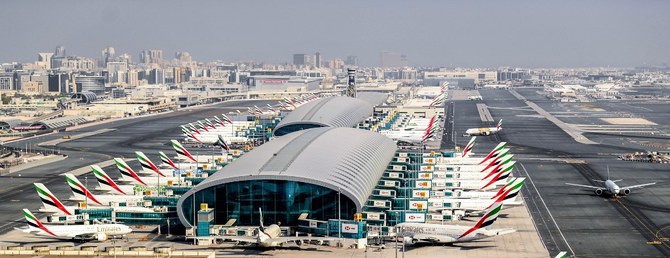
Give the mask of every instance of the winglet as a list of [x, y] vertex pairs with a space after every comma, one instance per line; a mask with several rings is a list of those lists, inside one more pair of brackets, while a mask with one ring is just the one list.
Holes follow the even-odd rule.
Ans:
[[502, 119], [500, 119], [496, 126], [497, 131], [498, 130], [501, 130], [502, 128]]
[[87, 199], [90, 200], [99, 205], [103, 205], [103, 204], [99, 202], [95, 196], [72, 174], [66, 172], [65, 176], [68, 184], [75, 197], [79, 200], [83, 200]]
[[163, 177], [165, 177], [165, 176], [158, 168], [143, 152], [137, 151], [135, 152], [136, 156], [140, 162], [142, 167], [147, 170], [153, 171], [154, 172]]
[[495, 202], [493, 206], [487, 210], [487, 212], [478, 222], [478, 223], [468, 230], [461, 235], [458, 239], [460, 239], [466, 236], [476, 230], [482, 228], [489, 228], [497, 218], [499, 214], [502, 207], [502, 202]]
[[36, 190], [44, 206], [48, 209], [48, 205], [49, 206], [53, 207], [63, 212], [64, 214], [69, 215], [74, 215], [69, 211], [68, 211], [62, 203], [41, 183], [33, 183]]
[[175, 140], [171, 140], [171, 143], [173, 147], [177, 153], [178, 154], [182, 156], [184, 156], [196, 163], [197, 163], [197, 161], [180, 143]]
[[140, 183], [143, 185], [146, 185], [146, 183], [142, 181], [132, 168], [127, 165], [123, 159], [118, 158], [114, 158], [114, 160], [119, 171], [123, 176], [131, 178]]
[[107, 186], [124, 195], [128, 195], [110, 178], [102, 169], [102, 168], [97, 165], [91, 165], [92, 170], [93, 174], [97, 177], [98, 182], [101, 186], [103, 185]]
[[159, 151], [159, 155], [162, 162], [168, 165], [174, 169], [178, 169], [176, 165], [174, 163], [165, 153], [161, 151], [160, 153]]
[[42, 230], [49, 234], [49, 235], [56, 236], [56, 235], [43, 225], [28, 209], [23, 209], [23, 214], [27, 222], [30, 227], [37, 228]]

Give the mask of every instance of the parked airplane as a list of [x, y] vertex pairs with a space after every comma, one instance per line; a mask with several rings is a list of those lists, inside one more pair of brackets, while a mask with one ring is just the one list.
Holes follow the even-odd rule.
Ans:
[[30, 233], [41, 236], [55, 237], [61, 239], [86, 240], [90, 240], [105, 241], [111, 237], [115, 238], [124, 237], [132, 232], [131, 228], [122, 224], [101, 224], [79, 225], [44, 225], [27, 209], [23, 209], [23, 214], [29, 226], [25, 229], [15, 228], [25, 233]]
[[420, 223], [401, 223], [396, 226], [396, 232], [399, 232], [399, 237], [402, 237], [404, 243], [409, 244], [423, 243], [444, 244], [466, 242], [517, 232], [513, 229], [492, 229], [491, 226], [498, 217], [503, 205], [501, 202], [495, 202], [497, 203], [487, 210], [486, 214], [474, 226], [470, 227], [458, 225], [447, 225]]
[[262, 247], [273, 247], [280, 246], [284, 244], [289, 242], [293, 242], [297, 245], [301, 245], [305, 239], [322, 241], [329, 240], [334, 240], [334, 238], [316, 237], [289, 237], [281, 236], [281, 229], [277, 224], [273, 224], [267, 227], [264, 227], [263, 222], [263, 217], [261, 208], [259, 208], [260, 218], [260, 225], [256, 231], [254, 237], [244, 236], [227, 236], [222, 239], [226, 240], [240, 242], [250, 244], [255, 244]]
[[43, 207], [39, 209], [39, 212], [59, 214], [62, 215], [74, 215], [76, 209], [82, 208], [93, 209], [108, 209], [110, 208], [118, 212], [147, 212], [152, 210], [142, 207], [114, 206], [93, 206], [89, 207], [69, 206], [64, 205], [59, 199], [54, 196], [43, 184], [39, 183], [34, 183], [34, 186], [41, 200]]
[[166, 177], [155, 176], [151, 177], [140, 177], [126, 162], [119, 158], [114, 158], [115, 163], [118, 169], [122, 176], [120, 179], [120, 181], [132, 182], [134, 184], [138, 184], [146, 186], [150, 186], [167, 185], [169, 181], [176, 182], [181, 178], [172, 176]]
[[110, 177], [97, 165], [91, 165], [92, 171], [96, 178], [100, 186], [94, 189], [96, 190], [105, 191], [123, 195], [134, 194], [134, 185], [118, 184]]
[[568, 183], [565, 184], [568, 185], [586, 188], [595, 189], [594, 191], [596, 195], [601, 196], [605, 194], [615, 197], [619, 195], [628, 195], [631, 193], [631, 189], [643, 187], [652, 185], [656, 184], [655, 182], [630, 186], [622, 187], [619, 186], [615, 183], [623, 180], [622, 179], [616, 180], [609, 180], [609, 167], [607, 170], [608, 175], [606, 181], [598, 180], [594, 180], [592, 181], [603, 183], [603, 186], [594, 186]]
[[[74, 196], [71, 200], [80, 201], [86, 201], [88, 205], [99, 206], [111, 206], [116, 203], [136, 204], [144, 201], [142, 196], [134, 195], [98, 195], [91, 193], [73, 174], [67, 173], [63, 175], [65, 175], [68, 184]], [[127, 205], [132, 207], [133, 206], [137, 207], [137, 205]], [[146, 211], [151, 211], [151, 209], [146, 209]]]
[[486, 136], [495, 134], [499, 133], [502, 129], [502, 118], [495, 127], [479, 128], [473, 128], [467, 129], [463, 136], [473, 136], [477, 135]]

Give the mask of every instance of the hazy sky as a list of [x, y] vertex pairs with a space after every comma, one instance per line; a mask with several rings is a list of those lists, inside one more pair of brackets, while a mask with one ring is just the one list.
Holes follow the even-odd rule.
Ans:
[[527, 67], [562, 67], [659, 65], [670, 61], [670, 1], [567, 0], [547, 1], [536, 0], [474, 1], [379, 1], [357, 0], [319, 1], [314, 0], [296, 1], [165, 1], [132, 0], [128, 1], [61, 1], [1, 0], [0, 5], [0, 23], [3, 32], [0, 41], [0, 61], [36, 61], [36, 52], [52, 52], [59, 43], [66, 47], [68, 55], [79, 55], [99, 58], [102, 47], [113, 46], [117, 53], [130, 53], [136, 61], [141, 49], [163, 49], [165, 57], [172, 58], [175, 51], [188, 51], [198, 61], [219, 60], [229, 61], [252, 60], [274, 63], [291, 62], [293, 53], [313, 53], [319, 50], [325, 59], [357, 55], [362, 65], [378, 65], [380, 51], [405, 52], [411, 65], [426, 66], [496, 67], [504, 65]]

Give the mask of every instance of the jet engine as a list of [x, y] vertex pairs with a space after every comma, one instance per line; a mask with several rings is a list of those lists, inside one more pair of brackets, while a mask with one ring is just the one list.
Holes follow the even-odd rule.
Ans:
[[631, 190], [627, 188], [623, 189], [622, 193], [625, 195], [629, 195], [631, 192]]
[[104, 241], [108, 240], [108, 235], [105, 233], [100, 233], [96, 234], [96, 240], [99, 241]]
[[404, 236], [403, 241], [406, 245], [413, 245], [417, 243], [417, 240], [413, 238], [409, 237], [405, 237]]
[[603, 189], [596, 189], [595, 192], [595, 194], [599, 196], [603, 195], [604, 192]]
[[301, 246], [303, 243], [303, 241], [302, 240], [299, 240], [295, 241], [295, 243], [297, 246]]

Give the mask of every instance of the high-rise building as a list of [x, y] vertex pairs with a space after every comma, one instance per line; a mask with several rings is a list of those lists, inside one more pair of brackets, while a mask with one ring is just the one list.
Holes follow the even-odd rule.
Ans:
[[97, 94], [101, 94], [104, 93], [105, 86], [104, 85], [104, 77], [100, 76], [77, 76], [74, 78], [75, 86], [76, 84], [75, 92], [79, 93], [82, 92], [93, 92]]
[[118, 61], [127, 63], [128, 64], [132, 64], [132, 56], [130, 54], [124, 53], [120, 55], [119, 54]]
[[59, 46], [61, 45], [57, 46], [54, 53], [54, 57], [65, 57], [66, 55], [66, 50], [64, 46]]
[[15, 90], [14, 87], [14, 77], [13, 73], [0, 73], [0, 90]]
[[381, 52], [380, 55], [380, 66], [383, 67], [404, 67], [408, 66], [408, 63], [406, 55], [400, 53], [388, 52]]
[[67, 73], [52, 73], [48, 75], [48, 92], [53, 92], [68, 93], [68, 87], [67, 87], [69, 76]]
[[308, 55], [304, 54], [293, 54], [293, 65], [298, 66], [305, 66], [307, 62], [306, 61]]
[[159, 50], [154, 49], [150, 50], [143, 50], [140, 54], [140, 60], [141, 62], [146, 64], [151, 63], [161, 63], [163, 58], [162, 57], [162, 50]]
[[51, 69], [51, 64], [52, 56], [55, 54], [51, 53], [38, 53], [38, 62], [43, 63], [46, 69]]
[[322, 62], [321, 56], [320, 52], [316, 52], [315, 54], [314, 65], [317, 68], [321, 68]]
[[351, 66], [359, 66], [358, 57], [356, 56], [348, 56], [346, 59], [346, 65]]
[[165, 77], [163, 69], [158, 68], [154, 68], [149, 72], [148, 83], [151, 84], [164, 84], [165, 82]]
[[103, 68], [108, 62], [112, 61], [115, 55], [115, 51], [113, 47], [108, 46], [102, 50], [102, 54], [101, 65]]

